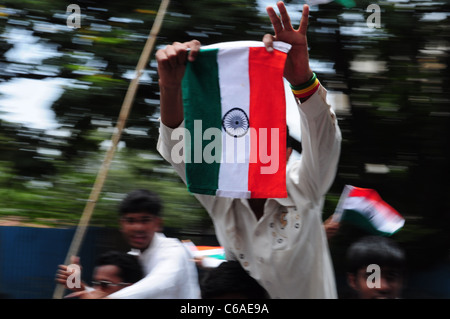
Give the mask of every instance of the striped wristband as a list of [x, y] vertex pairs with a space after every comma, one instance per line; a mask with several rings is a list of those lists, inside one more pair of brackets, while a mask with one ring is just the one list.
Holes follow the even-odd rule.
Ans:
[[313, 71], [313, 75], [311, 79], [307, 82], [303, 84], [298, 86], [294, 86], [290, 85], [291, 89], [293, 93], [297, 98], [302, 99], [306, 98], [314, 94], [318, 89], [320, 85], [320, 83], [315, 73]]

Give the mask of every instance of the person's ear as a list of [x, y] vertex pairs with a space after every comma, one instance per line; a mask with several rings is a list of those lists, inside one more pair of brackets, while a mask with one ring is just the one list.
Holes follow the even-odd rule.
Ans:
[[355, 274], [351, 273], [347, 273], [347, 282], [348, 284], [353, 290], [357, 290], [356, 279]]
[[158, 232], [162, 232], [163, 230], [163, 219], [160, 217], [156, 217], [155, 223], [156, 225], [156, 231]]

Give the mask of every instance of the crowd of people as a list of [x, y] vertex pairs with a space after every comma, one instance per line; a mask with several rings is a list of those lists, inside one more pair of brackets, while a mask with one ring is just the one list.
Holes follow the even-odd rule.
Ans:
[[[256, 198], [246, 199], [194, 194], [212, 219], [218, 241], [225, 250], [227, 261], [215, 268], [209, 269], [200, 278], [197, 266], [179, 239], [168, 238], [161, 232], [162, 204], [157, 194], [147, 190], [137, 190], [130, 192], [121, 204], [119, 210], [120, 230], [132, 250], [127, 254], [112, 252], [100, 259], [93, 276], [94, 280], [91, 286], [85, 284], [68, 296], [81, 298], [186, 299], [241, 298], [256, 299], [273, 298], [294, 299], [299, 298], [330, 299], [339, 298], [328, 242], [340, 227], [330, 219], [322, 221], [322, 210], [325, 195], [335, 179], [340, 154], [341, 134], [334, 111], [326, 100], [327, 92], [310, 67], [307, 40], [309, 6], [304, 6], [299, 28], [295, 30], [283, 2], [277, 2], [279, 16], [272, 6], [266, 9], [274, 30], [274, 35], [266, 34], [262, 40], [268, 52], [273, 52], [274, 42], [281, 41], [290, 44], [283, 76], [290, 83], [301, 117], [302, 159], [291, 165], [286, 174], [287, 198]], [[355, 298], [401, 298], [405, 254], [391, 239], [367, 237], [349, 248], [348, 284], [355, 292]], [[186, 60], [194, 62], [202, 45], [198, 40], [183, 43], [175, 42], [156, 52], [160, 91], [160, 134], [157, 148], [163, 158], [171, 164], [182, 180], [186, 182], [184, 163], [177, 163], [170, 157], [177, 142], [171, 139], [172, 131], [184, 126], [183, 101], [181, 84], [186, 67]], [[65, 264], [57, 272], [57, 283], [65, 285], [71, 273]], [[381, 268], [380, 274], [369, 288], [368, 267], [375, 264]], [[287, 155], [292, 152], [288, 144]]]

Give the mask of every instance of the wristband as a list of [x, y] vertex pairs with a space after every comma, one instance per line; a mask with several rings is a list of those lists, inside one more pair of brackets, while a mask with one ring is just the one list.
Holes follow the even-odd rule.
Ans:
[[315, 73], [313, 71], [313, 75], [311, 79], [307, 82], [298, 86], [294, 86], [290, 85], [292, 91], [295, 96], [300, 99], [303, 99], [310, 96], [315, 93], [318, 89], [320, 85], [320, 83]]

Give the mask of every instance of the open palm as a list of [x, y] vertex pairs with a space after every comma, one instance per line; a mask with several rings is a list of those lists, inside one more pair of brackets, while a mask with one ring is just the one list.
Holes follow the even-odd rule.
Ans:
[[272, 39], [275, 41], [282, 41], [291, 44], [292, 46], [287, 58], [285, 67], [284, 76], [291, 84], [295, 85], [303, 83], [309, 80], [312, 75], [312, 72], [309, 67], [308, 46], [306, 33], [307, 33], [309, 10], [309, 6], [304, 5], [303, 10], [302, 17], [299, 28], [295, 30], [292, 25], [284, 3], [280, 1], [277, 4], [280, 14], [280, 18], [272, 7], [267, 7], [267, 12], [272, 23], [275, 34]]

